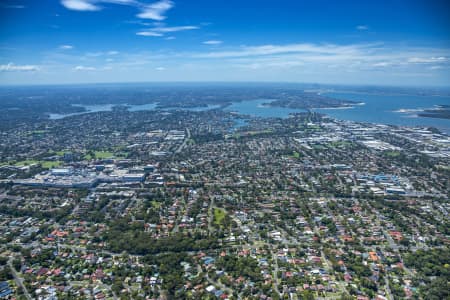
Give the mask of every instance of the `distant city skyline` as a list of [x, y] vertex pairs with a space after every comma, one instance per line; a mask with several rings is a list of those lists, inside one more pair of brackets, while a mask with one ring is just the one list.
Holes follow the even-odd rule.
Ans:
[[227, 81], [313, 82], [327, 84], [348, 84], [418, 86], [450, 86], [450, 4], [446, 1], [324, 1], [284, 1], [252, 0], [246, 1], [128, 0], [8, 0], [0, 2], [0, 85], [21, 84], [64, 84], [120, 82]]

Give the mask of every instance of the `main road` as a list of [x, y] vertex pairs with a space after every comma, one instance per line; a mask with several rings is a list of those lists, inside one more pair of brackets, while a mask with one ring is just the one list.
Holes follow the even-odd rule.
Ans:
[[18, 286], [20, 286], [27, 300], [32, 300], [32, 298], [24, 284], [23, 285], [22, 279], [17, 272], [12, 264], [12, 257], [8, 260], [7, 264], [10, 269], [15, 281]]
[[191, 133], [189, 128], [186, 128], [186, 132], [187, 134], [184, 140], [183, 141], [183, 142], [175, 152], [176, 153], [180, 153], [186, 145], [187, 141], [191, 138]]

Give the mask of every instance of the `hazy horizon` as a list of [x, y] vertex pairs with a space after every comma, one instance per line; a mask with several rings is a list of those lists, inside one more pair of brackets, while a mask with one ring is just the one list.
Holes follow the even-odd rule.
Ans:
[[401, 89], [424, 90], [435, 90], [450, 91], [450, 85], [447, 86], [443, 85], [401, 85], [395, 84], [391, 85], [387, 84], [366, 84], [362, 83], [358, 84], [346, 83], [331, 83], [311, 82], [267, 81], [140, 81], [111, 81], [109, 82], [82, 82], [60, 83], [32, 83], [28, 84], [24, 83], [10, 84], [4, 84], [0, 82], [0, 88], [29, 87], [61, 87], [94, 86], [110, 86], [119, 85], [139, 86], [143, 85], [156, 86], [196, 86], [200, 87], [205, 86], [228, 86], [251, 85], [257, 86], [262, 85], [283, 85], [294, 86], [300, 88], [314, 88], [311, 86], [315, 86], [318, 88], [330, 89], [335, 88], [355, 88], [359, 89], [370, 88], [386, 88]]

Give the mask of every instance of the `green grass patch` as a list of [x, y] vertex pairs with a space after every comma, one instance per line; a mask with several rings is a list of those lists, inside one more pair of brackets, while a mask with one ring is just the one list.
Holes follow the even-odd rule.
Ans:
[[61, 162], [57, 161], [42, 161], [40, 162], [42, 166], [42, 167], [48, 169], [55, 168], [61, 166]]
[[341, 299], [341, 293], [337, 292], [326, 292], [326, 297], [330, 299]]
[[218, 208], [214, 208], [214, 223], [217, 225], [221, 226], [222, 224], [223, 219], [224, 219], [226, 214], [224, 210]]
[[161, 203], [157, 201], [151, 201], [152, 207], [158, 209], [161, 207]]
[[39, 161], [35, 160], [23, 160], [25, 161], [21, 161], [14, 163], [14, 166], [26, 166], [39, 163]]
[[246, 131], [232, 134], [233, 138], [240, 139], [238, 138], [244, 137], [255, 136], [268, 134], [272, 134], [274, 131], [270, 129], [266, 129], [268, 130], [254, 131]]
[[109, 158], [114, 156], [114, 153], [107, 151], [96, 151], [95, 153], [95, 157], [101, 159]]
[[50, 169], [52, 168], [59, 167], [61, 164], [61, 162], [57, 161], [48, 161], [30, 160], [25, 160], [23, 161], [16, 162], [12, 165], [17, 166], [27, 166], [35, 164], [39, 164], [43, 167], [42, 168]]
[[401, 155], [400, 151], [385, 151], [384, 154], [387, 157], [396, 158], [394, 157], [399, 157]]
[[115, 157], [114, 153], [109, 151], [94, 151], [93, 154], [94, 154], [93, 156], [89, 153], [84, 156], [84, 157], [86, 160], [97, 159], [104, 159], [111, 158]]

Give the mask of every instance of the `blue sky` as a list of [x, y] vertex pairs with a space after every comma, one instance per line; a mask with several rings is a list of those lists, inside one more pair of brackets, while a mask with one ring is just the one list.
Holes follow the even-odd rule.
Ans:
[[276, 81], [351, 84], [435, 86], [450, 86], [450, 5], [448, 1], [382, 0], [374, 1], [276, 0], [159, 0], [1, 0], [0, 8], [0, 84], [54, 84], [100, 82], [195, 81]]

